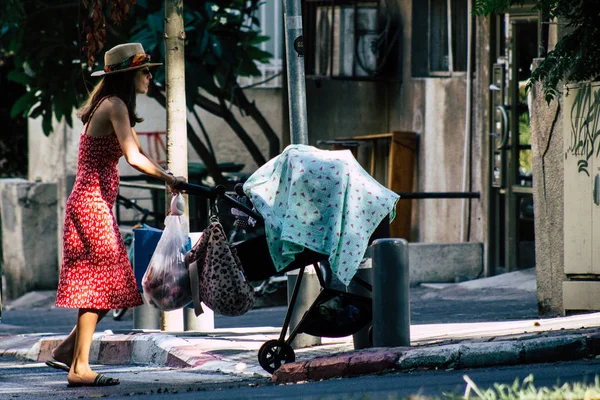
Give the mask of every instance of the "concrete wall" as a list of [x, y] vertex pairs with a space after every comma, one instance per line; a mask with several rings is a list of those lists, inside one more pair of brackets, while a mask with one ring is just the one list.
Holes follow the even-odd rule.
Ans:
[[[245, 164], [243, 172], [252, 173], [259, 167], [253, 160], [241, 141], [225, 121], [197, 107], [196, 110], [207, 130], [217, 158], [217, 162], [235, 162]], [[282, 89], [249, 89], [244, 91], [250, 101], [254, 101], [259, 109], [279, 138], [281, 144], [281, 127], [283, 123]], [[232, 112], [259, 148], [264, 157], [268, 160], [268, 143], [266, 137], [251, 117], [244, 115], [236, 108], [232, 108]], [[192, 125], [197, 126], [191, 118]], [[197, 155], [193, 155], [198, 159]]]
[[56, 214], [56, 184], [32, 182], [21, 179], [0, 179], [0, 207], [2, 258], [5, 288], [3, 295], [8, 299], [14, 299], [31, 290], [40, 290], [55, 289], [58, 282], [58, 272]]
[[391, 85], [386, 82], [368, 82], [328, 80], [322, 81], [316, 81], [306, 80], [306, 93], [309, 143], [314, 146], [318, 140], [326, 140], [338, 138], [389, 132], [389, 98], [396, 95], [400, 85]]

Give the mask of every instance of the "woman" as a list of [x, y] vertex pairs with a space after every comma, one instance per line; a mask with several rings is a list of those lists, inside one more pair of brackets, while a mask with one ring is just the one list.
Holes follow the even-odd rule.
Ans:
[[89, 355], [93, 336], [97, 323], [112, 309], [140, 306], [142, 301], [120, 232], [112, 211], [118, 191], [119, 179], [117, 164], [122, 154], [131, 166], [141, 172], [164, 181], [172, 188], [186, 179], [182, 177], [175, 177], [147, 156], [142, 149], [134, 129], [135, 124], [143, 120], [136, 115], [136, 94], [147, 94], [152, 75], [148, 67], [162, 64], [151, 63], [141, 44], [129, 43], [116, 46], [105, 53], [105, 69], [91, 75], [103, 77], [77, 114], [85, 124], [79, 147], [78, 168], [75, 184], [67, 202], [63, 238], [63, 259], [56, 299], [56, 307], [79, 308], [76, 326], [67, 338], [52, 353], [54, 360], [48, 362], [48, 366], [68, 370], [68, 386], [106, 386], [119, 384], [119, 380], [95, 373], [89, 365]]

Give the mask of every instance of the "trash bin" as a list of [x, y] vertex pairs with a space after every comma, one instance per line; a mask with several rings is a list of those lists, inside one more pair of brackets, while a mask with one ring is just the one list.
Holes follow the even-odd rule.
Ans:
[[[133, 249], [133, 267], [134, 273], [139, 290], [142, 291], [142, 279], [150, 262], [155, 249], [162, 234], [162, 230], [150, 227], [146, 225], [141, 228], [134, 229]], [[161, 317], [160, 312], [161, 311], [146, 303], [144, 298], [144, 304], [133, 309], [133, 329], [139, 329], [161, 330]]]

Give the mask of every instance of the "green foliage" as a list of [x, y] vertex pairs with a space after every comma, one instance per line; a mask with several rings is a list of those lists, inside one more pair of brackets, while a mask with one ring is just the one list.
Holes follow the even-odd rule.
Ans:
[[547, 400], [584, 399], [594, 399], [600, 397], [600, 378], [596, 375], [594, 384], [576, 383], [572, 384], [566, 383], [562, 385], [556, 385], [551, 388], [547, 387], [537, 388], [534, 384], [534, 376], [531, 374], [521, 382], [517, 377], [511, 385], [494, 383], [493, 388], [484, 389], [480, 387], [471, 379], [466, 375], [463, 377], [467, 384], [464, 396], [458, 396], [450, 394], [446, 395], [446, 398], [467, 400], [471, 399], [490, 400], [511, 400], [515, 399], [526, 400], [532, 400], [543, 399]]
[[[267, 63], [272, 54], [262, 51], [258, 46], [269, 38], [260, 35], [260, 28], [254, 14], [260, 4], [258, 0], [247, 1], [235, 0], [223, 5], [223, 2], [189, 2], [184, 9], [184, 16], [186, 36], [185, 54], [186, 62], [186, 92], [188, 108], [193, 108], [199, 87], [214, 96], [230, 95], [229, 90], [234, 87], [238, 76], [256, 76], [260, 74], [256, 63]], [[138, 2], [133, 11], [134, 23], [130, 30], [131, 34], [130, 40], [140, 42], [152, 55], [152, 59], [164, 62], [164, 50], [162, 43], [164, 12], [164, 1]], [[164, 85], [164, 69], [158, 69], [154, 80], [160, 85]]]
[[523, 5], [524, 0], [493, 0], [481, 1], [477, 0], [473, 7], [473, 10], [476, 15], [487, 15], [493, 13], [502, 13], [507, 9], [515, 5]]
[[[15, 104], [11, 111], [13, 116], [42, 117], [44, 133], [48, 136], [52, 131], [52, 118], [60, 119], [65, 117], [70, 126], [72, 110], [83, 102], [96, 79], [89, 77], [90, 72], [101, 67], [97, 62], [92, 68], [87, 68], [87, 56], [82, 52], [83, 42], [79, 23], [85, 10], [78, 1], [1, 0], [0, 5], [0, 68], [5, 58], [13, 58], [14, 68], [10, 71], [9, 78], [27, 88], [27, 92]], [[199, 87], [216, 96], [226, 96], [235, 88], [238, 76], [254, 76], [260, 74], [256, 63], [267, 62], [271, 55], [261, 50], [258, 45], [269, 38], [261, 36], [257, 19], [253, 16], [259, 5], [259, 0], [217, 0], [213, 1], [186, 1], [184, 9], [186, 36], [186, 92], [188, 109], [193, 108]], [[141, 42], [154, 61], [165, 61], [163, 40], [164, 28], [164, 0], [138, 0], [130, 10], [128, 18], [119, 26], [107, 25], [107, 41], [104, 51], [116, 44], [131, 41]], [[164, 68], [157, 68], [154, 72], [155, 83], [164, 86]], [[103, 11], [109, 22], [110, 7], [106, 7]], [[104, 60], [102, 53], [97, 55], [96, 60]]]
[[[44, 2], [16, 0], [0, 1], [0, 64], [10, 65], [14, 66], [8, 75], [8, 79], [26, 87], [27, 91], [15, 104], [11, 112], [12, 117], [22, 116], [41, 117], [45, 134], [51, 133], [53, 114], [58, 120], [64, 116], [71, 125], [71, 110], [85, 97], [85, 89], [77, 42], [78, 34], [76, 21], [78, 20], [77, 7], [70, 7], [59, 5], [49, 6]], [[73, 24], [65, 24], [61, 21], [74, 21]], [[7, 58], [12, 58], [12, 63], [6, 64]]]
[[[553, 50], [548, 53], [543, 61], [533, 73], [529, 83], [529, 87], [537, 82], [541, 83], [547, 103], [555, 98], [562, 84], [594, 80], [600, 76], [600, 43], [598, 39], [600, 35], [600, 25], [598, 21], [600, 17], [600, 0], [537, 0], [532, 8], [540, 11], [550, 19], [556, 19], [563, 34]], [[487, 15], [493, 12], [498, 13], [507, 11], [510, 6], [517, 5], [523, 6], [523, 0], [477, 0], [473, 11], [479, 15]]]

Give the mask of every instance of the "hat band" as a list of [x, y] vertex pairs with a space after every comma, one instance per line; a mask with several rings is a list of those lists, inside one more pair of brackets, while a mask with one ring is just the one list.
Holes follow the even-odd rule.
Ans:
[[122, 70], [125, 70], [142, 65], [150, 63], [150, 55], [141, 53], [143, 54], [136, 54], [130, 57], [119, 63], [107, 65], [103, 68], [105, 72], [114, 72]]

